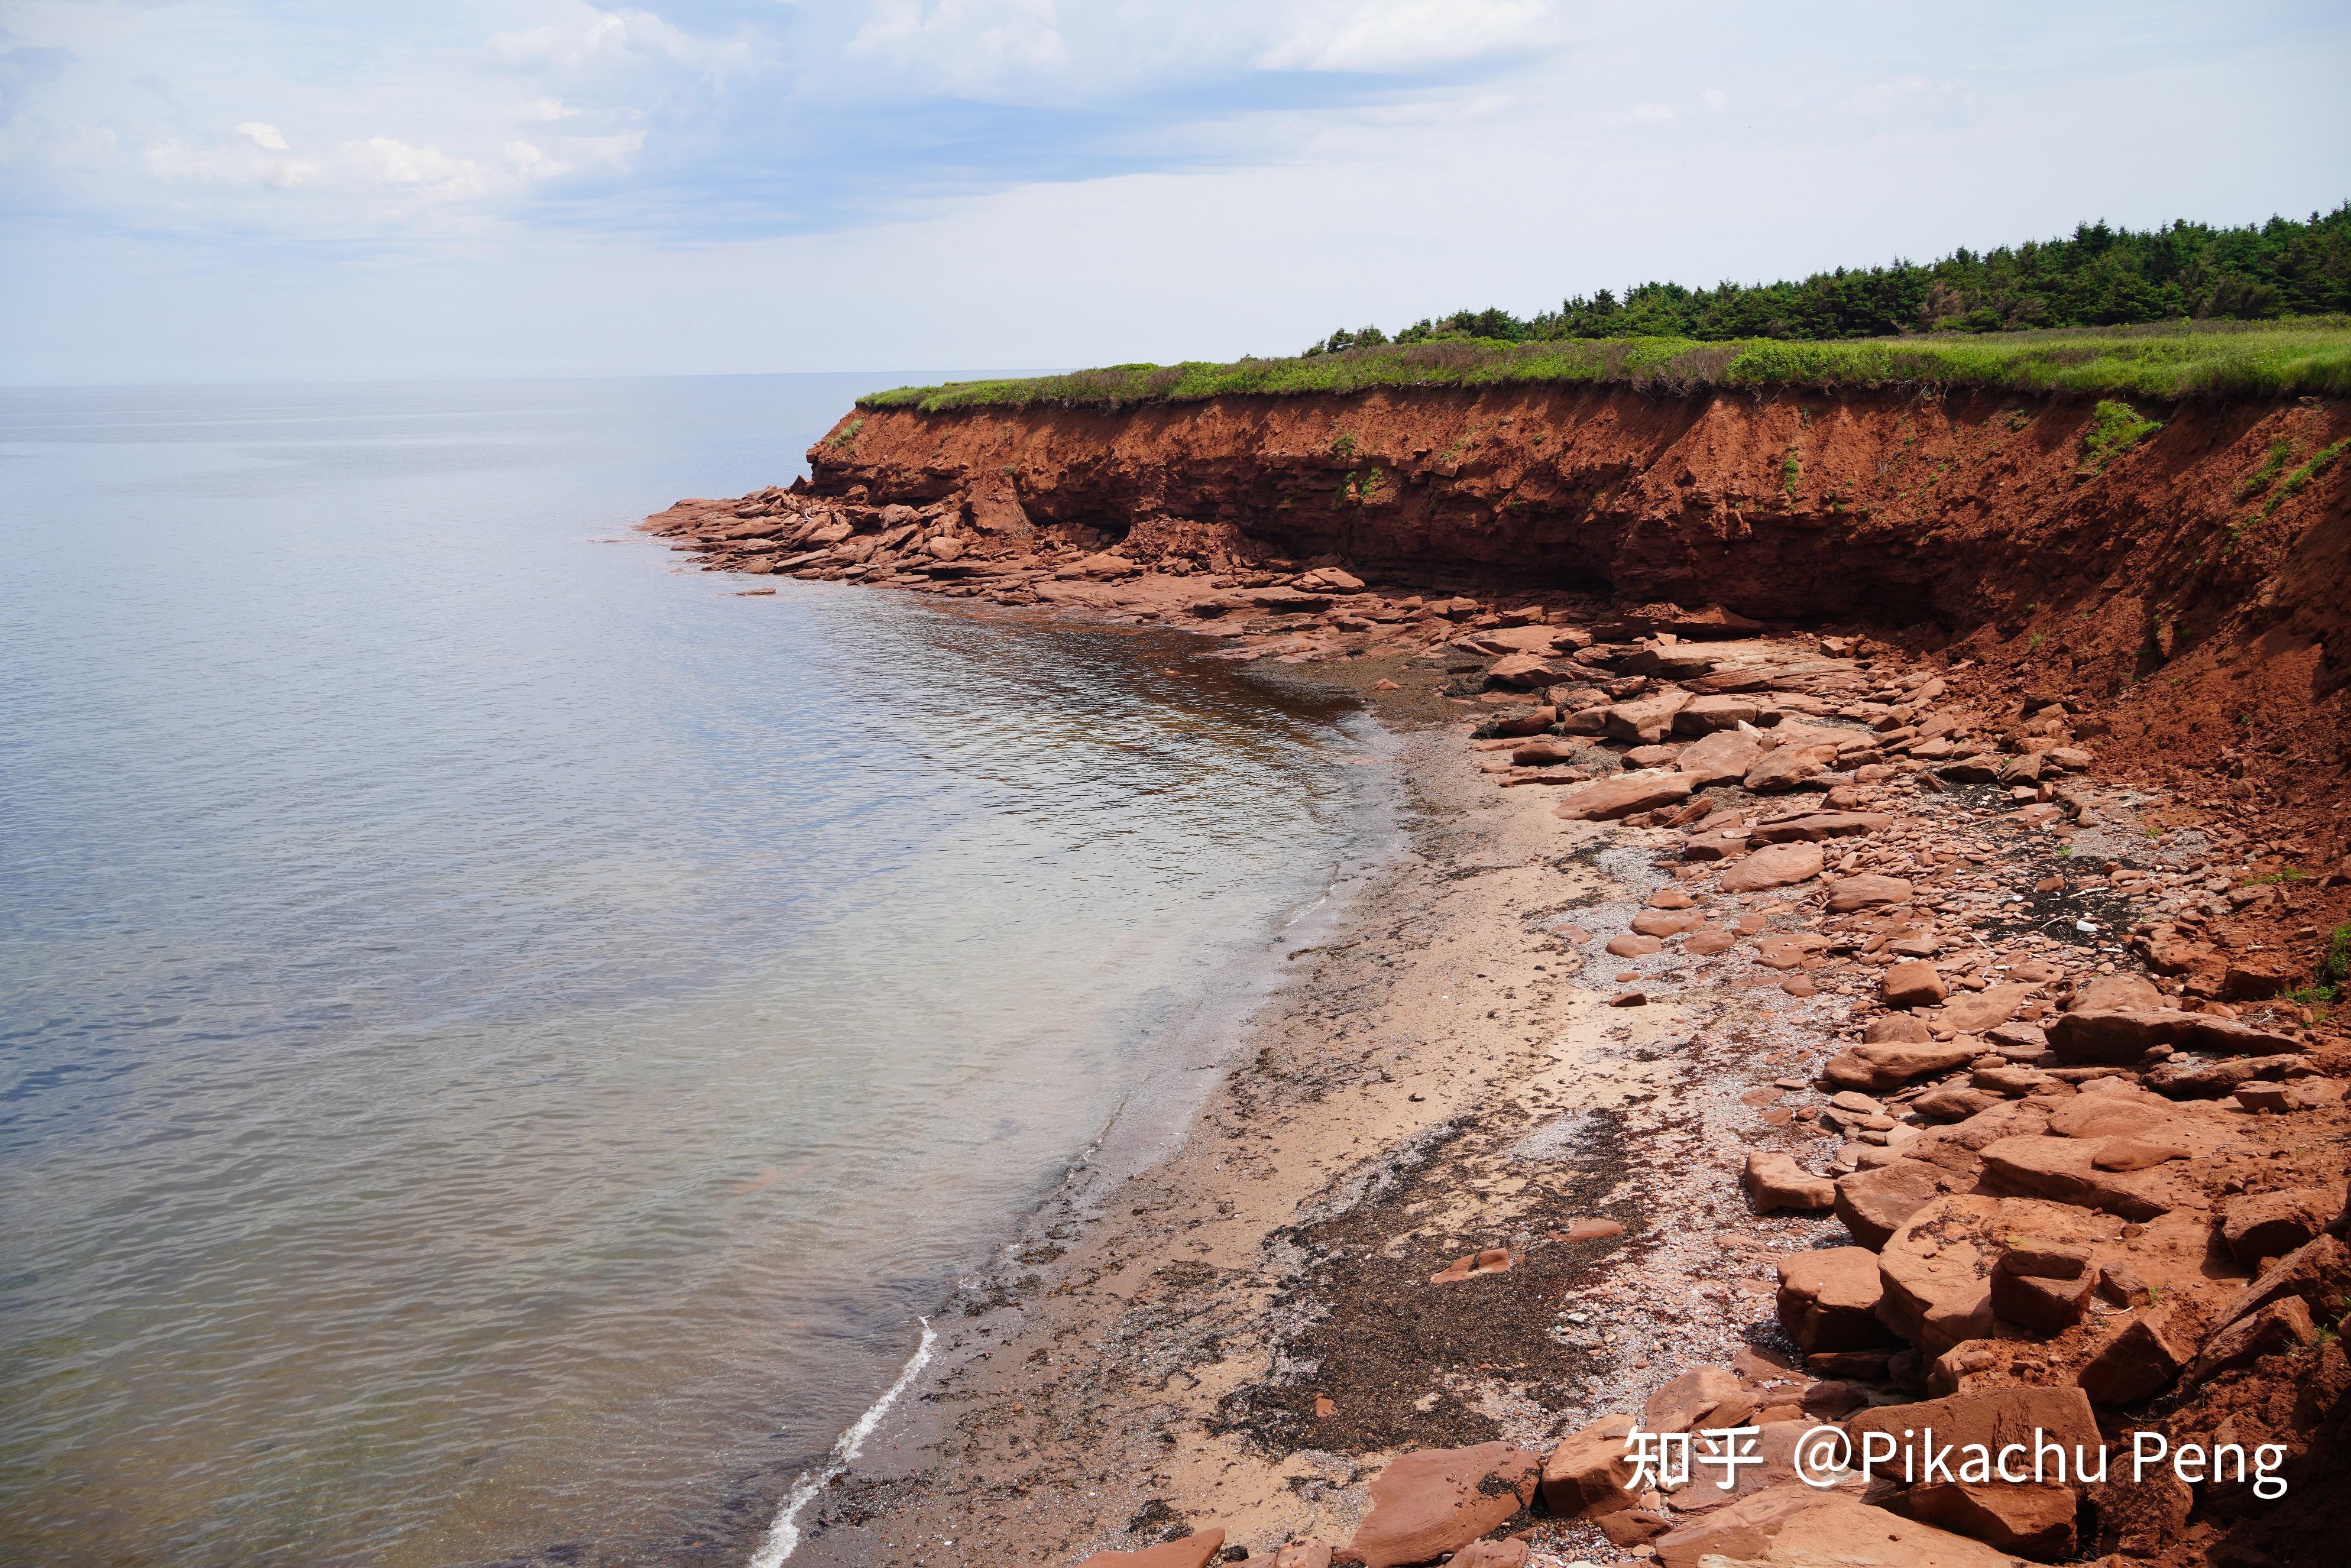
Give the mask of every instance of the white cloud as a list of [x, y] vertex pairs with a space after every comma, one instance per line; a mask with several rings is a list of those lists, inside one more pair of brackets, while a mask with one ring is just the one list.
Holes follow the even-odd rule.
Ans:
[[[192, 147], [180, 138], [164, 138], [146, 147], [142, 164], [152, 178], [167, 183], [204, 183], [263, 185], [285, 190], [313, 182], [321, 170], [315, 162], [266, 156], [264, 150], [283, 151], [287, 145], [272, 128], [251, 121], [237, 128], [237, 140], [214, 147]], [[270, 141], [250, 134], [256, 130], [269, 132]]]
[[413, 146], [384, 134], [343, 144], [345, 156], [382, 183], [413, 188], [432, 199], [444, 200], [480, 195], [488, 188], [488, 178], [481, 166], [470, 160], [452, 157], [431, 146]]
[[515, 119], [530, 123], [548, 123], [578, 117], [580, 111], [566, 105], [559, 99], [549, 97], [537, 99], [518, 106], [515, 111]]
[[287, 150], [287, 144], [283, 135], [276, 126], [262, 121], [246, 121], [235, 127], [235, 133], [257, 147], [267, 151], [283, 152]]
[[1700, 97], [1701, 105], [1710, 112], [1721, 112], [1729, 109], [1730, 100], [1728, 96], [1719, 90], [1709, 89], [1702, 91]]
[[1557, 8], [1549, 0], [1374, 0], [1368, 4], [1313, 5], [1303, 8], [1308, 14], [1287, 25], [1286, 35], [1262, 54], [1260, 63], [1269, 68], [1356, 71], [1392, 71], [1423, 68], [1434, 62], [1468, 58], [1535, 43], [1548, 35]]
[[1630, 111], [1630, 118], [1635, 122], [1651, 124], [1669, 121], [1676, 118], [1674, 110], [1668, 106], [1654, 102], [1646, 102], [1635, 105]]
[[526, 181], [549, 178], [569, 172], [570, 165], [549, 158], [538, 146], [527, 141], [514, 140], [503, 144], [501, 151], [517, 178]]
[[956, 91], [981, 90], [1014, 75], [1050, 72], [1070, 62], [1070, 51], [1057, 25], [1054, 0], [937, 0], [926, 8], [921, 0], [875, 0], [871, 17], [847, 43], [850, 57], [877, 59], [897, 68], [914, 71]]
[[574, 4], [569, 22], [491, 34], [486, 46], [492, 57], [514, 68], [550, 69], [568, 75], [586, 75], [659, 61], [720, 75], [750, 63], [750, 46], [742, 39], [717, 41], [695, 37], [650, 12], [639, 10], [603, 11], [584, 4]]

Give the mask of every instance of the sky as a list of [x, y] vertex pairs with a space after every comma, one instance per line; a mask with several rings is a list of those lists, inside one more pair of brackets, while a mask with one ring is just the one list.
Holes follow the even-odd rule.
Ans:
[[2335, 206], [2351, 192], [2351, 8], [2336, 4], [1738, 4], [1529, 0], [682, 0], [607, 9], [583, 0], [0, 0], [0, 380], [18, 384], [1027, 368], [1290, 353], [1332, 330], [1497, 304], [1524, 313], [1638, 280], [1750, 281], [2064, 234], [2080, 221], [2246, 223]]

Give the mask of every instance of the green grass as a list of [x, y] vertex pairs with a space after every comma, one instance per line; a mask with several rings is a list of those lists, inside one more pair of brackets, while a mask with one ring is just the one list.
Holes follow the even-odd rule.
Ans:
[[2235, 496], [2240, 500], [2249, 500], [2265, 491], [2293, 455], [2295, 444], [2289, 439], [2282, 438], [2273, 442], [2262, 462], [2239, 486]]
[[2126, 403], [2112, 400], [2101, 400], [2095, 406], [2090, 429], [2085, 433], [2082, 442], [2085, 473], [2103, 472], [2108, 464], [2160, 427], [2158, 423], [2144, 418]]
[[2351, 923], [2334, 927], [2318, 959], [2316, 978], [2321, 984], [2335, 987], [2351, 986]]
[[1283, 359], [1247, 359], [1230, 363], [1126, 364], [1046, 376], [897, 388], [859, 399], [860, 408], [944, 412], [961, 408], [1046, 405], [1109, 408], [1238, 395], [1342, 394], [1380, 387], [1496, 386], [1529, 383], [1624, 384], [1667, 392], [1726, 388], [1945, 388], [2158, 399], [2351, 395], [2351, 318], [2330, 317], [2282, 325], [2215, 323], [2156, 327], [2064, 329], [1976, 336], [1805, 341], [1765, 340], [1708, 343], [1673, 337], [1513, 343], [1486, 339], [1453, 339]]
[[2308, 462], [2286, 476], [2264, 505], [2262, 516], [2268, 516], [2332, 466], [2347, 446], [2351, 446], [2351, 439], [2337, 442], [2315, 454]]

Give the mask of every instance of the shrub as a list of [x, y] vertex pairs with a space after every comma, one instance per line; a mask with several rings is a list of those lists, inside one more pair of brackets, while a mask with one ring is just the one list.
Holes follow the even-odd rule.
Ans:
[[2089, 427], [2083, 435], [2083, 471], [2090, 473], [2103, 472], [2109, 464], [2161, 426], [2156, 422], [2145, 418], [2127, 404], [2115, 400], [2101, 400], [2095, 406]]

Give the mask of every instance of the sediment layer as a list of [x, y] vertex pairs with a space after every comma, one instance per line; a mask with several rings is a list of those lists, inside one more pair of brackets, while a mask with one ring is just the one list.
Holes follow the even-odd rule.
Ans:
[[[1892, 397], [1677, 400], [1541, 390], [1132, 409], [852, 416], [812, 451], [810, 482], [651, 519], [708, 564], [1194, 627], [1238, 657], [1352, 684], [1412, 739], [1406, 777], [1425, 808], [1415, 851], [1334, 949], [1313, 956], [1177, 1155], [1089, 1213], [1061, 1213], [968, 1300], [918, 1449], [844, 1480], [808, 1549], [813, 1561], [1072, 1561], [1097, 1548], [1198, 1565], [1230, 1542], [1286, 1562], [1491, 1563], [1729, 1560], [2330, 1562], [2346, 1501], [2351, 1367], [2332, 1328], [2351, 1307], [2349, 1043], [2324, 990], [2351, 956], [2341, 657], [2346, 538], [2342, 404], [2172, 407], [2119, 448], [2089, 406]], [[2124, 1457], [2137, 1437], [2274, 1447], [2283, 1499], [2214, 1479], [1808, 1488], [1792, 1466], [1807, 1433], [1925, 1424], [2006, 1435], [2030, 1426]], [[1755, 1427], [1765, 1460], [1731, 1488], [1655, 1485], [1620, 1462], [1631, 1421], [1649, 1431]]]

